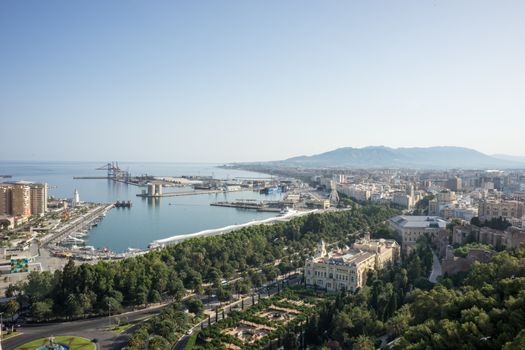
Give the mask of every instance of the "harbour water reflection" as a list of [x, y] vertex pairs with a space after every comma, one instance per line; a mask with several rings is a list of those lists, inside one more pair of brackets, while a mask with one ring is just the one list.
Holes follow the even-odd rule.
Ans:
[[[129, 248], [145, 248], [154, 240], [180, 234], [184, 234], [272, 217], [277, 214], [230, 208], [214, 207], [208, 204], [217, 201], [233, 201], [238, 199], [273, 200], [279, 199], [281, 195], [277, 193], [262, 195], [257, 192], [249, 191], [160, 198], [141, 198], [136, 196], [143, 188], [109, 180], [73, 180], [74, 176], [104, 176], [94, 169], [100, 166], [100, 162], [0, 162], [0, 173], [12, 175], [12, 180], [22, 180], [46, 182], [50, 185], [49, 194], [60, 198], [71, 198], [75, 188], [79, 190], [81, 201], [104, 202], [115, 202], [119, 200], [131, 200], [134, 205], [130, 208], [115, 208], [109, 212], [102, 222], [91, 230], [87, 238], [87, 244], [100, 248], [106, 247], [119, 253]], [[179, 176], [186, 175], [213, 176], [217, 178], [232, 179], [238, 177], [268, 177], [268, 175], [236, 170], [216, 168], [216, 164], [161, 163], [121, 163], [122, 167], [128, 169], [134, 174], [149, 174], [167, 176]]]

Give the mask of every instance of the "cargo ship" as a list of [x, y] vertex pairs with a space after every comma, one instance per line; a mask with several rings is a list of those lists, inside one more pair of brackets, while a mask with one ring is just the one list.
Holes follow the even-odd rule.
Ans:
[[281, 192], [281, 188], [276, 186], [274, 187], [266, 187], [260, 190], [260, 194], [266, 194], [266, 195], [275, 193], [279, 193]]
[[212, 188], [213, 187], [209, 184], [196, 184], [194, 185], [193, 186], [194, 190], [211, 190]]

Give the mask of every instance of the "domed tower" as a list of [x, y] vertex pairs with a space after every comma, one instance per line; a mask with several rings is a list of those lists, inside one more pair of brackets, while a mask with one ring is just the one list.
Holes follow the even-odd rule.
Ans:
[[318, 246], [316, 252], [316, 257], [323, 257], [327, 255], [326, 246], [324, 240], [320, 240], [320, 241], [318, 244]]

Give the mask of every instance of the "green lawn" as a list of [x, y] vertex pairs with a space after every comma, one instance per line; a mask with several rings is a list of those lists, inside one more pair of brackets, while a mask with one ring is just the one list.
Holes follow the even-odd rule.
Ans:
[[[96, 350], [96, 345], [89, 340], [85, 338], [78, 337], [72, 336], [55, 336], [55, 342], [64, 345], [68, 346], [72, 350]], [[36, 340], [29, 342], [15, 349], [17, 350], [34, 350], [48, 343], [48, 338], [41, 338]]]
[[109, 326], [105, 328], [106, 331], [110, 331], [117, 334], [117, 335], [122, 333], [126, 331], [130, 328], [142, 322], [146, 321], [152, 317], [153, 316], [148, 316], [129, 322], [125, 322], [119, 325], [112, 325], [110, 328]]
[[7, 332], [2, 332], [2, 336], [1, 339], [4, 340], [17, 336], [21, 334], [20, 332], [14, 331], [16, 332], [5, 333]]
[[193, 350], [194, 347], [197, 339], [197, 336], [199, 332], [197, 329], [191, 336], [186, 345], [185, 350]]
[[115, 332], [113, 333], [120, 334], [124, 332], [135, 325], [138, 322], [132, 322], [130, 323], [125, 323], [118, 326], [115, 325], [110, 327], [108, 327], [104, 328], [108, 331]]

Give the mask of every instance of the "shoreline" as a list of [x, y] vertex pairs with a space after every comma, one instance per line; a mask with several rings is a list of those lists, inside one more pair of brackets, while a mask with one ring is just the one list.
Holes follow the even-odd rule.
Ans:
[[256, 225], [273, 223], [275, 222], [288, 221], [293, 218], [319, 212], [319, 209], [292, 213], [281, 216], [272, 217], [267, 219], [251, 221], [243, 224], [238, 224], [230, 225], [220, 228], [203, 230], [194, 233], [171, 236], [163, 239], [154, 240], [148, 247], [149, 250], [153, 250], [157, 248], [162, 248], [168, 245], [177, 243], [184, 240], [199, 237], [206, 237], [224, 234], [230, 232], [243, 228]]

